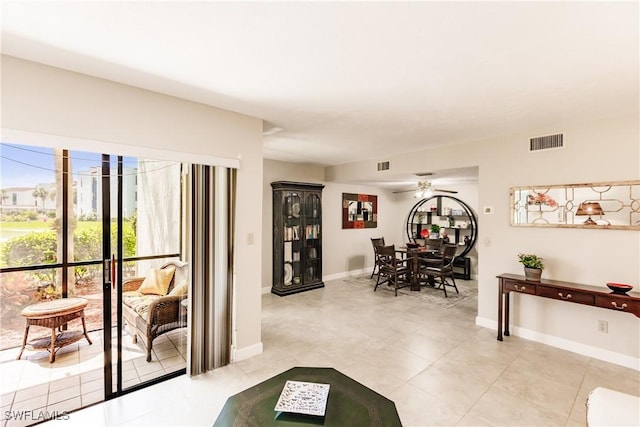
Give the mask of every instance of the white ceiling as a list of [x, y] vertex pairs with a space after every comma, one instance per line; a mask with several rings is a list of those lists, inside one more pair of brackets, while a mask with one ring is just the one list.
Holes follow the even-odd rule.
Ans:
[[277, 2], [17, 2], [2, 1], [2, 49], [3, 53], [259, 117], [265, 120], [265, 130], [283, 129], [264, 138], [265, 158], [323, 165], [332, 165], [368, 159], [383, 160], [389, 155], [518, 132], [558, 131], [557, 126], [574, 121], [584, 121], [638, 110], [639, 47], [638, 2]]

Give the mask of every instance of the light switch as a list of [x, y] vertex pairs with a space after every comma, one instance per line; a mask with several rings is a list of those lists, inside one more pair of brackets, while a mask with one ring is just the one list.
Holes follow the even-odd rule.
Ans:
[[488, 247], [491, 246], [491, 238], [489, 237], [485, 237], [484, 240], [484, 245]]
[[249, 245], [253, 245], [254, 243], [254, 233], [248, 233], [247, 236], [247, 244]]

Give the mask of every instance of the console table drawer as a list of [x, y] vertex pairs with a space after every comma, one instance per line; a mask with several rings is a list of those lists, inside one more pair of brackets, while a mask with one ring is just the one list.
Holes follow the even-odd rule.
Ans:
[[539, 284], [537, 294], [540, 296], [555, 299], [573, 302], [583, 304], [594, 305], [595, 299], [594, 295], [573, 290], [566, 290], [540, 285]]
[[529, 294], [536, 295], [536, 286], [535, 284], [515, 282], [513, 281], [504, 281], [504, 291], [512, 291]]
[[610, 295], [605, 295], [603, 296], [596, 296], [596, 306], [604, 308], [612, 309], [625, 312], [630, 312], [636, 314], [640, 314], [640, 302], [632, 300], [629, 298]]

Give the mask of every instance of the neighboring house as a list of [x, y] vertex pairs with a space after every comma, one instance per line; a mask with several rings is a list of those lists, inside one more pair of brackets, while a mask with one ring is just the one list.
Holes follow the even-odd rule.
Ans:
[[[30, 187], [15, 187], [3, 188], [2, 210], [18, 210], [55, 211], [57, 200], [54, 183], [45, 183]], [[101, 177], [101, 170], [98, 166], [77, 173], [74, 183], [76, 194], [75, 212], [77, 216], [102, 216], [98, 210], [102, 196]], [[123, 214], [125, 218], [129, 218], [135, 213], [137, 200], [137, 168], [125, 168], [123, 172]], [[111, 182], [111, 200], [112, 206], [116, 206], [117, 200], [117, 182], [114, 178]], [[37, 187], [43, 187], [46, 191], [43, 206], [43, 199], [33, 195]], [[117, 169], [113, 168], [111, 172], [112, 176], [117, 176]]]
[[33, 193], [36, 188], [40, 186], [44, 187], [48, 191], [52, 184], [40, 184], [35, 187], [11, 187], [2, 189], [3, 195], [2, 204], [2, 208], [6, 210], [12, 209], [17, 210], [50, 210], [55, 209], [55, 197], [52, 201], [47, 193], [47, 195], [44, 200], [44, 207], [43, 204], [43, 200], [39, 197], [34, 197]]
[[[101, 167], [93, 167], [88, 170], [80, 171], [76, 173], [77, 183], [76, 189], [77, 193], [76, 213], [78, 217], [85, 216], [93, 216], [100, 217], [102, 213], [98, 211], [101, 204], [102, 193], [101, 178]], [[134, 214], [136, 208], [137, 194], [137, 168], [125, 168], [123, 170], [123, 217], [128, 218]], [[117, 206], [117, 180], [112, 179], [110, 192], [111, 206]], [[113, 168], [110, 172], [112, 176], [117, 176], [117, 169]]]

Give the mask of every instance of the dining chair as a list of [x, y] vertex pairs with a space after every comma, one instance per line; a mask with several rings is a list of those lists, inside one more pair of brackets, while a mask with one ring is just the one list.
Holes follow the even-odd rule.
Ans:
[[425, 247], [429, 250], [435, 250], [440, 251], [443, 245], [443, 240], [441, 239], [426, 239], [425, 242]]
[[[396, 257], [395, 245], [383, 246], [385, 245], [377, 247], [380, 264], [378, 272], [378, 276], [374, 290], [375, 292], [380, 284], [387, 283], [394, 287], [396, 297], [398, 293], [398, 289], [411, 285], [411, 269], [408, 265], [406, 259], [400, 259]], [[382, 282], [380, 280], [384, 278]]]
[[376, 274], [380, 275], [379, 274], [380, 262], [378, 253], [377, 248], [379, 246], [384, 246], [385, 244], [385, 240], [383, 236], [379, 238], [371, 238], [371, 242], [373, 247], [374, 253], [374, 265], [370, 278], [374, 278], [372, 277]]
[[[455, 277], [453, 267], [453, 263], [455, 259], [457, 249], [457, 245], [452, 244], [443, 245], [442, 256], [438, 258], [427, 258], [421, 259], [421, 264], [420, 273], [427, 276], [431, 282], [432, 279], [435, 283], [435, 278], [439, 278], [438, 288], [442, 287], [446, 298], [448, 297], [446, 287], [453, 287], [458, 294], [459, 292], [455, 282]], [[451, 283], [446, 279], [451, 278]]]

